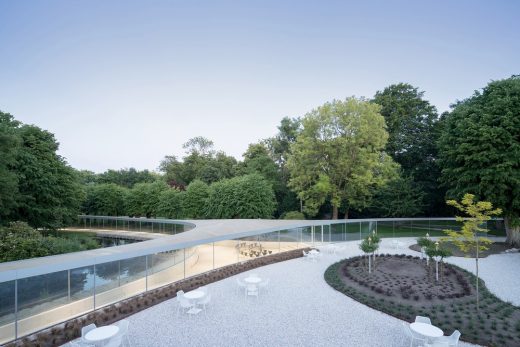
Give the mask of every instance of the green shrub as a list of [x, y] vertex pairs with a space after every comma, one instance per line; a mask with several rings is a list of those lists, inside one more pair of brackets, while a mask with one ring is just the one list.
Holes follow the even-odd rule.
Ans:
[[281, 216], [281, 219], [288, 220], [305, 220], [305, 216], [302, 212], [296, 211], [289, 211], [287, 212]]

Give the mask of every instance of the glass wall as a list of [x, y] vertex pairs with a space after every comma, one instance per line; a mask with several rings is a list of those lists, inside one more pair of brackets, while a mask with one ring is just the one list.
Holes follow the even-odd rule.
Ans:
[[0, 344], [7, 342], [15, 338], [15, 280], [0, 283]]
[[147, 265], [148, 263], [148, 282], [147, 280], [148, 290], [156, 288], [185, 278], [184, 269], [184, 249], [181, 249], [153, 254], [148, 256]]

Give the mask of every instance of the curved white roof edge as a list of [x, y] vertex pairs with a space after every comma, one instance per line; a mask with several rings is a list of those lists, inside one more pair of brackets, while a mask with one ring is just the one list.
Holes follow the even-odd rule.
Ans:
[[78, 216], [84, 218], [150, 222], [155, 223], [180, 224], [194, 227], [192, 229], [173, 235], [131, 244], [98, 249], [30, 259], [10, 262], [0, 263], [0, 282], [23, 278], [114, 261], [192, 247], [197, 245], [258, 235], [290, 229], [336, 224], [368, 222], [416, 221], [425, 220], [455, 220], [455, 218], [395, 218], [332, 220], [279, 220], [257, 219], [188, 220], [152, 219], [126, 217], [92, 216]]

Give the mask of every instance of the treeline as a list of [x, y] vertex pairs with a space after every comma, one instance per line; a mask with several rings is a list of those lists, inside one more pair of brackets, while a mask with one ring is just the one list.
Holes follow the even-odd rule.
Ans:
[[181, 158], [166, 156], [159, 166], [159, 173], [131, 169], [111, 170], [98, 175], [87, 171], [75, 172], [55, 153], [58, 145], [51, 134], [34, 126], [20, 124], [7, 114], [0, 113], [0, 217], [2, 221], [21, 220], [38, 227], [57, 227], [69, 223], [77, 213], [180, 218], [282, 218], [287, 215], [310, 218], [443, 216], [454, 214], [446, 208], [445, 199], [459, 199], [466, 193], [475, 194], [479, 200], [489, 201], [503, 210], [509, 236], [520, 242], [520, 154], [520, 77], [514, 77], [492, 82], [466, 100], [456, 102], [450, 111], [440, 115], [417, 87], [404, 83], [394, 84], [380, 91], [371, 99], [351, 97], [326, 103], [300, 117], [283, 118], [274, 137], [250, 145], [240, 161], [215, 149], [212, 141], [202, 137], [193, 138], [184, 145], [185, 155]]
[[158, 180], [152, 183], [137, 183], [133, 188], [128, 188], [112, 183], [89, 185], [86, 190], [87, 196], [83, 208], [84, 213], [96, 215], [119, 215], [157, 217], [177, 219], [226, 218], [271, 218], [276, 208], [276, 202], [272, 186], [264, 177], [258, 174], [250, 174], [222, 180], [209, 184], [197, 179], [193, 180], [185, 188], [171, 187], [162, 180]]

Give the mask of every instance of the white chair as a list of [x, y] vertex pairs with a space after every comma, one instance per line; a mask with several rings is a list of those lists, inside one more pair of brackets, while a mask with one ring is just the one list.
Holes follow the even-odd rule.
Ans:
[[208, 293], [198, 302], [198, 304], [203, 306], [204, 311], [206, 312], [206, 305], [208, 305], [211, 301], [211, 295], [212, 294]]
[[432, 324], [430, 319], [429, 317], [421, 316], [416, 316], [415, 321], [415, 322], [420, 323], [430, 324], [430, 325]]
[[246, 290], [246, 297], [249, 296], [256, 296], [257, 300], [258, 298], [258, 293], [259, 295], [258, 287], [255, 285], [250, 284], [252, 285], [247, 285]]
[[98, 327], [94, 324], [89, 324], [81, 329], [81, 338], [80, 343], [83, 345], [88, 345], [88, 346], [92, 345], [91, 342], [85, 339], [85, 335], [90, 331], [97, 328]]
[[125, 319], [123, 319], [116, 324], [119, 328], [118, 336], [120, 336], [123, 342], [123, 345], [125, 345], [129, 347], [131, 346], [130, 341], [128, 335], [129, 321]]
[[308, 260], [309, 258], [309, 253], [304, 251], [303, 249], [302, 253], [303, 251], [303, 256], [304, 260]]
[[190, 310], [194, 305], [189, 300], [184, 297], [184, 295], [177, 295], [178, 306], [177, 310], [177, 314], [179, 314], [179, 311], [182, 309], [183, 312]]
[[239, 292], [240, 290], [244, 290], [244, 292], [247, 286], [247, 284], [243, 282], [243, 281], [238, 278], [236, 278], [236, 282], [237, 286], [236, 287], [236, 291]]
[[259, 289], [266, 290], [264, 291], [269, 291], [269, 287], [270, 279], [265, 279], [265, 280], [259, 283]]
[[446, 344], [450, 347], [454, 347], [458, 346], [458, 343], [461, 335], [460, 331], [456, 330], [449, 336], [443, 336], [436, 339], [435, 340], [434, 342], [437, 343], [437, 342]]
[[414, 340], [416, 340], [422, 343], [424, 343], [427, 341], [423, 338], [418, 337], [412, 330], [411, 331], [410, 324], [406, 322], [402, 322], [403, 328], [405, 332], [405, 333], [410, 339], [410, 347], [414, 346], [413, 345]]

